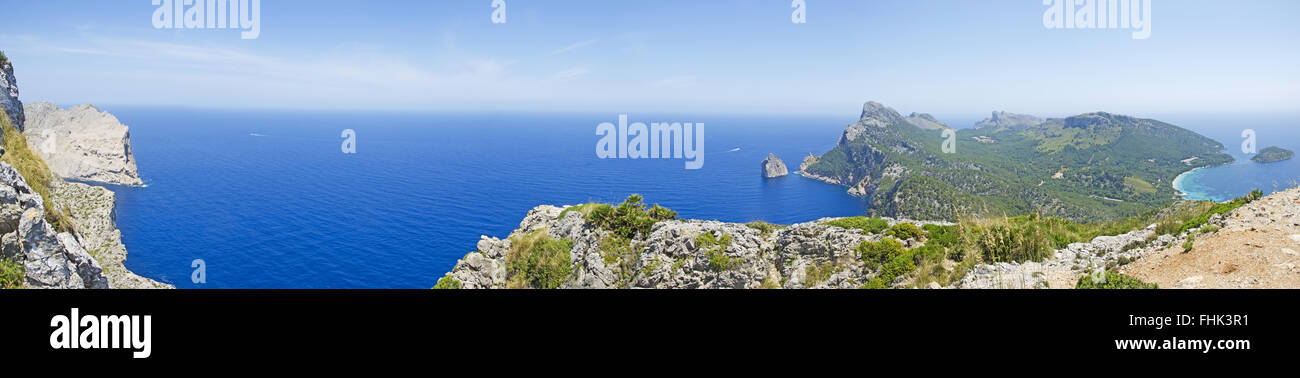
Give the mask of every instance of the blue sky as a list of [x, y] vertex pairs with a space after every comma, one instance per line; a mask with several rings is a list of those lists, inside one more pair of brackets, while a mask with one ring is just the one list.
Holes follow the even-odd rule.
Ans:
[[15, 63], [24, 101], [52, 100], [61, 104], [152, 105], [234, 108], [537, 111], [785, 112], [853, 115], [865, 100], [877, 100], [904, 112], [920, 111], [960, 118], [1000, 110], [1058, 116], [1100, 110], [1132, 114], [1275, 112], [1300, 112], [1300, 1], [1153, 0], [1151, 38], [1136, 41], [1129, 30], [1065, 30], [1044, 28], [1042, 0], [951, 1], [937, 0], [807, 0], [807, 24], [791, 23], [791, 0], [619, 0], [615, 1], [507, 0], [506, 24], [491, 23], [492, 0], [394, 1], [262, 1], [260, 38], [244, 41], [235, 30], [155, 30], [150, 20], [156, 7], [147, 0], [44, 1], [0, 0], [6, 22], [0, 29], [0, 47]]

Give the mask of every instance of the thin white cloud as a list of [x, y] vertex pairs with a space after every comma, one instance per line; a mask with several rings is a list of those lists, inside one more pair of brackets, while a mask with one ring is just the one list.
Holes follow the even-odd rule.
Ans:
[[548, 54], [550, 55], [557, 55], [566, 53], [574, 51], [600, 42], [600, 38], [577, 42], [562, 48], [553, 51]]

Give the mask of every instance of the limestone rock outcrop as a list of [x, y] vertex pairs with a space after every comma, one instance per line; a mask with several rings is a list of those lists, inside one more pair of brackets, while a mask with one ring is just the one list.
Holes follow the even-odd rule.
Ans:
[[1001, 111], [993, 111], [990, 117], [973, 125], [977, 129], [983, 129], [990, 128], [994, 130], [1016, 130], [1028, 128], [1043, 124], [1046, 120], [1043, 118], [1031, 115], [1018, 114]]
[[[884, 236], [880, 234], [868, 235], [857, 229], [846, 229], [824, 224], [829, 218], [765, 230], [743, 224], [695, 220], [672, 220], [655, 223], [649, 234], [627, 242], [628, 250], [619, 255], [611, 252], [620, 249], [608, 243], [616, 242], [609, 232], [585, 222], [582, 212], [546, 205], [532, 209], [517, 229], [504, 239], [482, 236], [475, 251], [463, 257], [445, 277], [457, 280], [464, 289], [492, 289], [507, 288], [510, 281], [507, 258], [520, 238], [542, 232], [552, 239], [570, 241], [569, 259], [572, 271], [560, 288], [752, 289], [759, 288], [857, 288], [878, 274], [879, 267], [869, 267], [861, 258], [856, 248], [864, 241], [880, 241]], [[924, 225], [932, 222], [888, 220], [892, 224], [903, 222]], [[920, 244], [909, 239], [908, 245]], [[700, 240], [720, 241], [712, 244]], [[705, 233], [712, 237], [702, 239]]]
[[788, 175], [788, 170], [783, 161], [773, 154], [769, 154], [761, 163], [762, 174], [764, 178], [774, 178]]
[[[42, 198], [34, 192], [17, 170], [7, 163], [0, 162], [0, 216], [0, 231], [7, 231], [0, 239], [3, 244], [0, 248], [6, 258], [16, 259], [23, 264], [25, 275], [24, 288], [88, 289], [109, 289], [108, 281], [98, 263], [71, 233], [59, 233], [44, 219], [45, 209]], [[12, 218], [15, 213], [20, 214], [17, 219]]]
[[89, 104], [78, 105], [67, 109], [60, 109], [53, 103], [42, 102], [23, 106], [26, 117], [25, 133], [29, 145], [47, 164], [53, 173], [63, 178], [123, 185], [142, 185], [132, 150], [128, 127], [120, 123], [116, 117]]
[[0, 107], [9, 118], [12, 125], [21, 132], [24, 128], [25, 120], [23, 103], [19, 100], [19, 92], [16, 79], [14, 75], [12, 63], [6, 60], [0, 60]]

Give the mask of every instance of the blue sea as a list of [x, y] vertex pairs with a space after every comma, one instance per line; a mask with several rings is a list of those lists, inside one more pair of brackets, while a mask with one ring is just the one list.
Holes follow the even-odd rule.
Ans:
[[[847, 195], [844, 188], [793, 175], [775, 179], [761, 179], [759, 163], [769, 152], [779, 155], [794, 172], [804, 155], [831, 150], [850, 117], [629, 114], [631, 122], [673, 121], [706, 123], [704, 169], [686, 170], [682, 159], [597, 159], [595, 125], [617, 121], [618, 114], [490, 113], [466, 114], [233, 111], [161, 108], [105, 107], [130, 127], [135, 156], [146, 188], [111, 187], [118, 195], [118, 224], [130, 254], [125, 265], [136, 273], [184, 288], [429, 288], [465, 254], [474, 250], [480, 235], [505, 238], [532, 207], [543, 204], [562, 205], [595, 201], [617, 203], [633, 192], [678, 212], [684, 218], [745, 222], [757, 220], [788, 224], [832, 216], [862, 215], [869, 207], [865, 200]], [[1239, 160], [1237, 164], [1195, 171], [1179, 183], [1191, 198], [1225, 200], [1257, 188], [1271, 192], [1274, 179], [1284, 189], [1289, 179], [1300, 177], [1300, 160], [1259, 166], [1240, 153], [1238, 118], [1166, 117], [1172, 122], [1224, 142]], [[1294, 150], [1300, 147], [1291, 117], [1249, 123], [1259, 134], [1259, 148], [1276, 144]], [[342, 130], [355, 129], [357, 154], [342, 154]], [[194, 259], [205, 262], [206, 284], [191, 283]]]
[[1159, 119], [1187, 128], [1222, 142], [1226, 148], [1225, 152], [1237, 159], [1231, 164], [1194, 170], [1185, 174], [1175, 182], [1175, 188], [1186, 194], [1186, 198], [1196, 200], [1226, 201], [1243, 196], [1253, 190], [1259, 189], [1266, 194], [1295, 187], [1300, 181], [1300, 158], [1271, 163], [1257, 163], [1250, 160], [1255, 154], [1243, 152], [1242, 130], [1250, 129], [1255, 131], [1256, 151], [1272, 145], [1295, 151], [1300, 151], [1300, 115], [1282, 115], [1262, 116], [1251, 116], [1189, 117], [1167, 117]]
[[[474, 114], [265, 112], [105, 107], [130, 127], [135, 156], [146, 188], [111, 187], [118, 195], [118, 224], [129, 252], [126, 267], [139, 274], [185, 288], [429, 288], [465, 254], [474, 250], [480, 235], [505, 238], [534, 206], [621, 201], [633, 192], [678, 212], [681, 217], [739, 222], [762, 220], [777, 223], [805, 222], [822, 217], [862, 215], [868, 208], [865, 200], [846, 195], [844, 188], [793, 175], [775, 179], [760, 178], [760, 161], [770, 153], [778, 154], [794, 172], [804, 155], [830, 150], [852, 117], [683, 116], [664, 114], [628, 114], [631, 121], [705, 122], [705, 158], [702, 170], [686, 170], [682, 159], [597, 159], [595, 127], [602, 122], [617, 122], [618, 114]], [[191, 283], [192, 261], [202, 258], [206, 268], [206, 284]], [[344, 129], [355, 129], [357, 154], [341, 153]]]

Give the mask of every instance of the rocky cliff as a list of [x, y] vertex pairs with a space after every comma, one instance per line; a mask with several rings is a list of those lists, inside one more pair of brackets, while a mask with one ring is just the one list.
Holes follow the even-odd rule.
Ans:
[[957, 214], [981, 216], [998, 214], [1021, 215], [1034, 213], [1080, 221], [1093, 221], [1133, 216], [1171, 203], [1175, 194], [1172, 187], [1162, 184], [1193, 168], [1231, 162], [1233, 157], [1222, 153], [1224, 145], [1188, 130], [1155, 120], [1104, 113], [1088, 113], [1066, 118], [1041, 120], [1035, 117], [996, 112], [981, 128], [957, 130], [955, 137], [935, 128], [942, 127], [934, 118], [918, 112], [907, 118], [878, 102], [865, 103], [859, 121], [846, 126], [834, 148], [813, 159], [805, 159], [799, 173], [806, 177], [846, 186], [849, 194], [870, 198], [872, 214], [901, 218], [956, 220]]
[[87, 289], [109, 289], [109, 282], [98, 262], [86, 252], [73, 234], [66, 232], [59, 233], [44, 219], [45, 209], [42, 198], [33, 190], [15, 168], [7, 163], [0, 162], [0, 236], [0, 259], [13, 259], [21, 263], [25, 273], [24, 287], [30, 288]]
[[[53, 104], [43, 103], [25, 107], [36, 111], [36, 130], [21, 128], [19, 122], [34, 123], [24, 117], [25, 109], [19, 100], [11, 66], [7, 61], [0, 61], [3, 71], [0, 75], [0, 101], [4, 101], [1, 121], [6, 149], [0, 151], [0, 219], [0, 261], [21, 267], [21, 286], [27, 288], [90, 289], [126, 288], [168, 288], [172, 286], [138, 276], [126, 270], [123, 264], [126, 252], [114, 223], [115, 210], [114, 195], [109, 189], [62, 181], [43, 159], [61, 161], [68, 177], [91, 180], [139, 184], [125, 128], [112, 117], [87, 105], [60, 112]], [[40, 144], [56, 148], [65, 142], [63, 152], [44, 158], [36, 151]], [[86, 164], [69, 164], [69, 160], [79, 159], [90, 162]], [[97, 166], [101, 169], [87, 171], [82, 165]], [[23, 129], [39, 137], [21, 135]], [[42, 135], [53, 136], [54, 140], [45, 140]], [[117, 162], [99, 162], [106, 158]]]
[[61, 110], [53, 103], [41, 102], [24, 106], [27, 122], [25, 132], [28, 142], [47, 164], [53, 172], [63, 178], [124, 185], [142, 185], [132, 151], [128, 127], [120, 123], [116, 117], [87, 104], [80, 105]]
[[0, 107], [8, 117], [11, 125], [20, 131], [24, 130], [25, 120], [23, 103], [19, 100], [19, 91], [12, 64], [6, 59], [0, 59]]
[[173, 286], [140, 276], [126, 269], [124, 265], [127, 255], [127, 250], [121, 239], [121, 233], [115, 226], [115, 194], [107, 188], [72, 182], [57, 182], [52, 186], [54, 204], [69, 210], [73, 227], [76, 231], [75, 239], [102, 267], [110, 288], [155, 289], [174, 288]]

